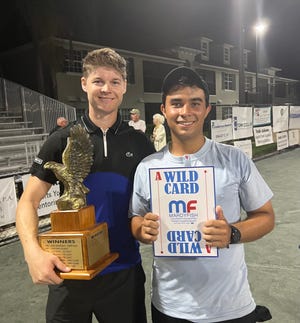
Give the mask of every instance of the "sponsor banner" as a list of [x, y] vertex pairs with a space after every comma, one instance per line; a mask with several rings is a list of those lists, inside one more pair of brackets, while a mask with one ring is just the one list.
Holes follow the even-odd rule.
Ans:
[[15, 186], [15, 182], [14, 177], [8, 177], [10, 178], [6, 178], [0, 179], [0, 226], [10, 224], [15, 222], [15, 218], [17, 203], [16, 191]]
[[288, 106], [273, 106], [272, 110], [273, 122], [273, 131], [274, 133], [286, 131], [288, 130], [288, 126], [289, 118], [288, 119], [289, 111]]
[[295, 130], [289, 130], [288, 134], [288, 138], [289, 146], [299, 145], [300, 141], [299, 143], [299, 130], [293, 129]]
[[289, 146], [288, 143], [288, 133], [287, 131], [285, 132], [276, 133], [277, 147], [277, 151], [282, 150], [288, 147]]
[[254, 107], [253, 110], [253, 126], [257, 126], [270, 125], [271, 123], [271, 107]]
[[232, 119], [230, 118], [223, 120], [211, 120], [211, 139], [216, 141], [219, 142], [223, 142], [225, 141], [232, 140], [233, 136], [232, 129]]
[[263, 127], [255, 127], [253, 128], [255, 141], [255, 144], [257, 147], [260, 146], [273, 143], [274, 142], [273, 138], [272, 127], [270, 126], [267, 126]]
[[[41, 201], [38, 210], [38, 216], [42, 216], [50, 214], [53, 211], [57, 209], [56, 202], [60, 195], [60, 191], [59, 184], [55, 184], [51, 186], [51, 187], [44, 198]], [[31, 175], [27, 174], [22, 176], [23, 187], [25, 188], [28, 180]]]
[[238, 139], [251, 137], [253, 136], [253, 132], [252, 127], [253, 123], [252, 118], [253, 118], [252, 107], [232, 107], [233, 130], [233, 139]]
[[290, 106], [289, 123], [289, 129], [300, 129], [300, 106]]

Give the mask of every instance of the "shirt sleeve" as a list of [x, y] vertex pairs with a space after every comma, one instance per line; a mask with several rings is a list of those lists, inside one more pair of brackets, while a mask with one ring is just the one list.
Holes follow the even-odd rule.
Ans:
[[144, 120], [142, 120], [143, 122], [141, 124], [141, 129], [145, 134], [146, 128], [146, 124]]
[[58, 132], [55, 132], [47, 139], [41, 148], [30, 169], [30, 173], [34, 176], [38, 177], [38, 178], [51, 184], [57, 183], [57, 179], [52, 171], [44, 168], [45, 163], [49, 161], [55, 161], [62, 164], [62, 153], [66, 143], [66, 139], [65, 141], [59, 136]]
[[148, 170], [143, 163], [140, 163], [137, 168], [135, 174], [134, 178], [133, 191], [129, 207], [129, 218], [136, 216], [143, 216], [147, 213], [151, 211], [150, 200], [150, 194], [149, 177]]
[[247, 158], [248, 162], [248, 167], [247, 167], [249, 171], [247, 177], [244, 177], [241, 184], [239, 193], [242, 207], [246, 212], [255, 210], [261, 207], [273, 197], [273, 193], [259, 172], [253, 161]]

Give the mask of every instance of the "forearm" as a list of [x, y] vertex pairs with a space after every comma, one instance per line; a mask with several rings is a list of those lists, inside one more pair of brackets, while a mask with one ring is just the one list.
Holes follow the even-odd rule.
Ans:
[[256, 212], [255, 214], [251, 214], [249, 211], [248, 216], [245, 220], [232, 224], [239, 229], [241, 233], [241, 243], [254, 241], [259, 239], [273, 230], [274, 226], [274, 212]]
[[16, 216], [16, 226], [18, 234], [24, 250], [25, 258], [28, 254], [33, 252], [35, 250], [40, 249], [38, 241], [38, 217], [37, 210], [42, 199], [44, 197], [51, 186], [51, 184], [44, 182], [40, 180], [36, 177], [32, 176], [29, 179], [26, 187], [21, 197], [17, 207]]
[[[265, 205], [258, 209], [247, 213], [248, 216], [246, 220], [234, 223], [228, 223], [221, 206], [216, 206], [216, 219], [206, 221], [202, 229], [203, 238], [208, 245], [221, 248], [227, 247], [231, 240], [235, 243], [251, 242], [260, 238], [271, 231], [274, 227], [274, 212], [270, 201], [265, 204]], [[229, 226], [232, 225], [240, 231], [240, 235], [235, 235], [239, 240], [232, 239], [232, 228]]]
[[39, 248], [38, 237], [38, 218], [36, 210], [30, 203], [20, 201], [17, 208], [16, 219], [16, 226], [17, 230], [24, 252], [25, 260], [30, 252], [31, 253], [33, 248]]

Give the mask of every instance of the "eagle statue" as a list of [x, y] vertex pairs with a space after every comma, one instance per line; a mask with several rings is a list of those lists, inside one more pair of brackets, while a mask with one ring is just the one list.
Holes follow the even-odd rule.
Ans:
[[68, 137], [66, 147], [62, 155], [62, 164], [52, 161], [46, 162], [44, 168], [52, 170], [58, 180], [62, 182], [64, 186], [64, 190], [62, 195], [56, 202], [57, 206], [59, 210], [77, 210], [85, 206], [86, 206], [86, 194], [90, 191], [83, 183], [83, 181], [90, 171], [93, 161], [93, 145], [89, 136], [89, 135], [82, 126], [78, 124], [70, 128], [70, 137]]

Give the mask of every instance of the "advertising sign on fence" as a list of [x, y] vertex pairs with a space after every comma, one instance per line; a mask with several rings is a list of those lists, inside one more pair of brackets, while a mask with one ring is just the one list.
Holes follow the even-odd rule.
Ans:
[[288, 106], [273, 106], [272, 110], [273, 114], [273, 132], [275, 133], [285, 131], [289, 130], [288, 129], [288, 112], [289, 114]]
[[286, 131], [287, 132], [282, 132], [276, 133], [277, 141], [277, 150], [282, 150], [288, 147], [289, 146], [288, 143], [288, 132]]
[[211, 139], [216, 141], [218, 142], [222, 142], [232, 140], [233, 136], [232, 131], [232, 119], [230, 118], [223, 120], [211, 120]]
[[272, 127], [270, 126], [267, 126], [263, 127], [256, 127], [253, 129], [254, 131], [255, 144], [257, 147], [260, 146], [269, 144], [273, 143], [273, 138]]
[[15, 222], [15, 216], [17, 204], [17, 200], [16, 193], [14, 177], [8, 177], [10, 178], [6, 178], [0, 179], [0, 226], [10, 224]]
[[289, 123], [289, 129], [300, 129], [300, 106], [290, 106]]
[[[50, 212], [57, 209], [56, 202], [60, 195], [60, 191], [59, 186], [58, 184], [54, 184], [47, 193], [45, 197], [41, 200], [38, 210], [38, 216], [42, 216], [50, 214]], [[30, 176], [30, 174], [27, 174], [22, 176], [23, 185], [24, 189]]]
[[233, 139], [240, 139], [244, 138], [251, 137], [253, 136], [252, 123], [253, 125], [252, 118], [252, 107], [234, 107], [232, 108], [233, 130]]
[[253, 110], [253, 126], [258, 126], [267, 125], [271, 124], [271, 107], [254, 107]]

